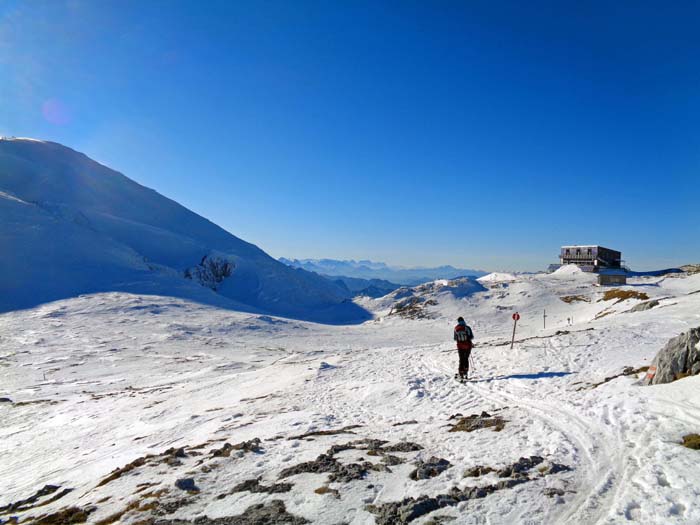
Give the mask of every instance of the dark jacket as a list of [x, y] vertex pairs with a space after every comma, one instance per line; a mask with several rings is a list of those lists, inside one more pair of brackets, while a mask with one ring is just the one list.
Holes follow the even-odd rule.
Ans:
[[461, 323], [455, 326], [453, 339], [457, 342], [457, 350], [472, 350], [472, 342], [470, 337], [467, 341], [458, 341], [458, 332], [467, 332], [469, 335], [472, 331], [465, 323], [463, 324]]

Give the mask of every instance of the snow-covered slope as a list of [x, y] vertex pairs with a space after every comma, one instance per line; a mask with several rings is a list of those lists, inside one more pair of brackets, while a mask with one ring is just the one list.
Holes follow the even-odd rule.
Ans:
[[[700, 523], [698, 452], [679, 445], [684, 434], [700, 433], [700, 375], [660, 386], [640, 387], [641, 370], [670, 337], [700, 324], [700, 276], [634, 278], [623, 288], [597, 288], [585, 273], [527, 275], [505, 282], [434, 282], [362, 304], [376, 308], [377, 320], [353, 326], [330, 326], [237, 312], [180, 299], [111, 292], [73, 298], [0, 315], [0, 480], [0, 521], [16, 515], [21, 525], [45, 515], [47, 523], [62, 523], [73, 517], [97, 523], [184, 525], [188, 524], [265, 523], [283, 515], [288, 523], [413, 524], [441, 523], [452, 518], [454, 524], [689, 524]], [[456, 315], [464, 315], [476, 334], [471, 383], [460, 384], [451, 379], [457, 364], [451, 332]], [[396, 303], [411, 296], [432, 301], [426, 317], [388, 315]], [[521, 313], [514, 350], [509, 349], [514, 310]], [[653, 308], [634, 309], [650, 301], [659, 301]], [[198, 490], [186, 491], [188, 479]]]
[[[312, 273], [291, 268], [278, 262], [254, 245], [244, 241], [178, 204], [73, 150], [55, 143], [20, 139], [2, 139], [0, 146], [0, 311], [32, 306], [48, 300], [96, 291], [125, 290], [182, 296], [221, 305], [227, 302], [232, 306], [327, 322], [349, 322], [367, 319], [367, 313], [345, 300], [348, 293], [335, 284]], [[228, 276], [215, 271], [228, 265]]]

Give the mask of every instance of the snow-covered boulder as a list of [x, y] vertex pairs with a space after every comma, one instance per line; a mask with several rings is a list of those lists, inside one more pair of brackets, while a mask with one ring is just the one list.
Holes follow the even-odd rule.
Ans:
[[670, 339], [663, 349], [655, 356], [644, 383], [652, 385], [668, 383], [683, 377], [700, 373], [700, 326]]

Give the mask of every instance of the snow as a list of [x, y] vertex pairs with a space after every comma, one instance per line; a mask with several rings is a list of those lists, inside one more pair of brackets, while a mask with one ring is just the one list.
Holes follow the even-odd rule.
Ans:
[[477, 279], [478, 281], [483, 282], [495, 282], [512, 281], [516, 280], [516, 276], [510, 273], [498, 272], [493, 272]]
[[568, 265], [563, 265], [553, 272], [552, 275], [560, 276], [564, 276], [575, 275], [583, 273], [579, 266], [572, 264], [566, 264]]
[[[513, 488], [432, 512], [412, 522], [420, 525], [437, 516], [454, 516], [454, 523], [601, 523], [683, 524], [700, 522], [698, 452], [678, 445], [683, 435], [700, 431], [700, 376], [648, 388], [637, 385], [643, 374], [617, 377], [594, 387], [629, 366], [645, 366], [669, 338], [700, 323], [700, 281], [700, 276], [631, 278], [624, 290], [642, 292], [661, 302], [655, 309], [627, 313], [640, 299], [602, 301], [605, 290], [579, 275], [518, 275], [509, 281], [439, 281], [362, 302], [377, 318], [359, 325], [331, 326], [244, 312], [178, 297], [109, 291], [74, 297], [0, 315], [0, 397], [10, 397], [14, 403], [0, 403], [0, 474], [4, 483], [0, 506], [28, 497], [48, 483], [74, 489], [54, 503], [14, 513], [23, 521], [70, 506], [97, 508], [90, 516], [91, 524], [123, 510], [133, 501], [189, 502], [162, 515], [168, 520], [234, 516], [255, 504], [281, 499], [290, 513], [317, 523], [373, 524], [375, 517], [365, 507], [423, 495], [445, 494], [451, 489], [499, 482], [495, 474], [465, 479], [462, 472], [477, 465], [500, 467], [532, 454], [571, 467], [571, 471], [543, 476]], [[300, 474], [279, 480], [281, 469], [314, 459], [332, 446], [364, 438], [418, 442], [424, 450], [394, 454], [409, 461], [385, 471], [369, 471], [364, 480], [326, 483], [327, 474]], [[463, 315], [476, 333], [472, 382], [462, 385], [451, 379], [457, 364], [451, 333], [457, 315]], [[502, 431], [447, 432], [452, 414], [477, 414], [484, 410], [507, 420]], [[148, 454], [158, 454], [171, 447], [191, 447], [208, 443], [169, 465], [152, 460], [106, 484], [98, 485], [110, 472]], [[414, 461], [435, 456], [449, 460], [453, 465], [437, 477], [415, 482], [408, 477]], [[392, 305], [410, 296], [436, 302], [426, 307], [427, 316], [417, 320], [389, 314]], [[290, 493], [226, 493], [239, 482], [259, 477], [262, 484], [293, 483]], [[210, 450], [260, 437], [262, 451], [211, 458]], [[336, 455], [338, 461], [379, 461], [364, 450], [347, 450]], [[174, 487], [176, 478], [193, 477], [201, 492], [187, 495]], [[293, 438], [310, 431], [336, 429], [360, 424], [346, 434]], [[132, 507], [118, 522], [131, 525], [152, 515]], [[514, 350], [509, 350], [513, 311], [521, 312]], [[339, 491], [339, 498], [313, 492], [325, 484]], [[561, 489], [561, 496], [545, 497], [544, 489]], [[144, 493], [159, 491], [163, 494], [145, 499]]]
[[[369, 318], [369, 314], [346, 300], [348, 293], [333, 282], [312, 273], [291, 268], [273, 259], [256, 246], [238, 238], [190, 210], [69, 148], [52, 142], [3, 138], [0, 142], [0, 257], [0, 311], [32, 307], [47, 301], [71, 297], [83, 293], [125, 291], [176, 296], [215, 305], [331, 323], [361, 322]], [[214, 292], [184, 278], [185, 272], [197, 267], [204, 258], [217, 255], [234, 265], [233, 273]]]

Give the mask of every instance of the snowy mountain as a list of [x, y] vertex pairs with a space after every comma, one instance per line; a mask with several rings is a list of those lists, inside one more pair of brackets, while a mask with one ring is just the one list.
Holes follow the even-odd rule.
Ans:
[[325, 322], [353, 322], [368, 319], [368, 314], [347, 300], [347, 291], [320, 276], [279, 263], [256, 246], [238, 238], [188, 209], [71, 149], [55, 143], [26, 139], [2, 139], [0, 143], [0, 263], [0, 311], [30, 307], [43, 302], [90, 292], [118, 290], [183, 297], [213, 304]]
[[[437, 281], [359, 302], [376, 314], [376, 319], [357, 325], [333, 326], [237, 312], [183, 299], [116, 292], [86, 295], [0, 315], [0, 475], [5, 489], [0, 494], [0, 523], [54, 523], [204, 525], [264, 523], [367, 524], [614, 524], [675, 525], [700, 523], [698, 451], [683, 446], [684, 437], [700, 433], [700, 374], [662, 385], [641, 386], [646, 367], [669, 339], [700, 325], [700, 273], [657, 277], [630, 277], [629, 285], [616, 288], [595, 286], [593, 276], [568, 267], [552, 274], [492, 276], [482, 280]], [[457, 366], [452, 331], [457, 315], [464, 315], [476, 335], [470, 383], [461, 384], [451, 378]], [[512, 313], [521, 313], [512, 350]], [[414, 298], [425, 315], [408, 315]]]
[[437, 267], [417, 268], [408, 268], [392, 267], [380, 262], [375, 262], [368, 260], [360, 260], [308, 259], [288, 259], [283, 257], [278, 260], [287, 265], [330, 276], [351, 277], [367, 279], [380, 279], [411, 286], [438, 279], [453, 279], [458, 277], [471, 276], [476, 277], [486, 275], [485, 271], [470, 269], [459, 269], [449, 265]]

